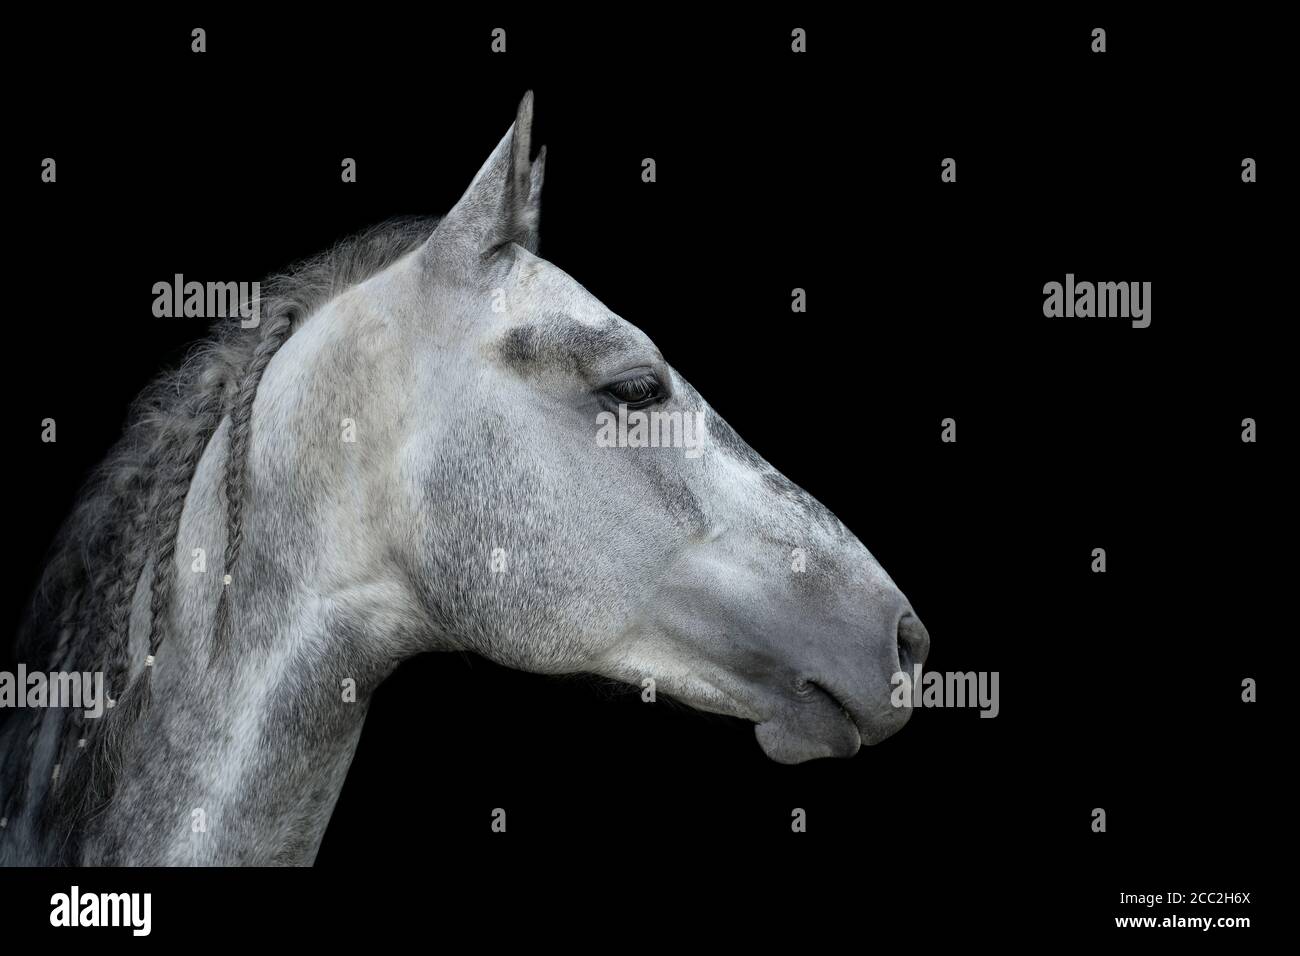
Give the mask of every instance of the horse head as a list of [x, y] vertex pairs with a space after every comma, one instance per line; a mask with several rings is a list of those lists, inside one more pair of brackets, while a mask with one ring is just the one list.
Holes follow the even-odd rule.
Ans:
[[[663, 357], [649, 337], [536, 252], [545, 151], [530, 159], [531, 94], [460, 200], [418, 250], [333, 304], [317, 331], [333, 343], [326, 393], [336, 409], [341, 391], [374, 416], [359, 477], [381, 538], [375, 547], [394, 557], [411, 612], [426, 622], [431, 647], [469, 649], [509, 666], [542, 673], [589, 672], [657, 689], [698, 708], [749, 719], [766, 754], [781, 762], [850, 754], [899, 730], [910, 710], [890, 706], [891, 676], [925, 660], [929, 636], [903, 594], [859, 540], [831, 512], [754, 452]], [[341, 489], [358, 487], [352, 470], [339, 475]], [[339, 545], [358, 532], [343, 521]]]

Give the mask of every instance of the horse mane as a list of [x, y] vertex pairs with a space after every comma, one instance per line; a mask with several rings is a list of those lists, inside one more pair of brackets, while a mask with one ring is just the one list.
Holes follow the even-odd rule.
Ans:
[[[0, 826], [15, 830], [14, 821], [45, 797], [41, 815], [31, 815], [31, 826], [61, 838], [65, 858], [75, 855], [77, 823], [110, 802], [138, 720], [148, 707], [153, 657], [167, 633], [176, 574], [175, 549], [180, 520], [191, 481], [208, 443], [226, 417], [231, 422], [223, 482], [227, 532], [221, 575], [233, 575], [242, 541], [245, 472], [253, 403], [263, 372], [282, 344], [321, 307], [347, 289], [375, 275], [427, 239], [438, 223], [437, 217], [392, 219], [361, 232], [259, 284], [259, 324], [245, 330], [236, 319], [217, 319], [207, 337], [193, 347], [178, 368], [156, 378], [131, 405], [123, 435], [84, 484], [73, 509], [56, 536], [18, 635], [15, 658], [35, 670], [104, 673], [105, 694], [117, 704], [97, 720], [87, 720], [80, 711], [39, 710], [13, 718], [0, 771]], [[130, 661], [130, 622], [138, 585], [151, 565], [147, 659]], [[41, 768], [35, 754], [49, 717], [55, 724], [54, 774], [38, 784], [31, 779]], [[224, 587], [213, 631], [218, 641], [225, 628], [226, 592]], [[7, 835], [0, 827], [0, 851]]]

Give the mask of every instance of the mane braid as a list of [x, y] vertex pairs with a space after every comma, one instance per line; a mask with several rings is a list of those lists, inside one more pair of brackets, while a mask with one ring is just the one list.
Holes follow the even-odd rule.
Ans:
[[215, 616], [214, 636], [218, 653], [229, 647], [229, 590], [243, 540], [243, 514], [247, 453], [251, 437], [252, 408], [262, 376], [271, 359], [290, 334], [293, 316], [287, 314], [276, 317], [267, 327], [263, 339], [256, 348], [231, 410], [231, 420], [224, 478], [226, 506], [226, 540], [223, 564], [225, 574]]
[[[176, 559], [178, 531], [193, 477], [203, 454], [225, 418], [230, 419], [222, 486], [226, 515], [223, 581], [234, 582], [243, 536], [253, 407], [263, 375], [282, 344], [330, 299], [381, 271], [426, 240], [438, 223], [436, 218], [416, 217], [388, 221], [344, 240], [330, 250], [260, 284], [260, 324], [247, 330], [230, 320], [219, 320], [177, 370], [159, 377], [132, 405], [124, 435], [91, 475], [54, 542], [19, 635], [16, 660], [47, 661], [53, 670], [103, 670], [112, 709], [93, 722], [78, 711], [51, 709], [17, 714], [0, 739], [0, 836], [0, 862], [17, 834], [16, 818], [24, 814], [35, 838], [59, 844], [56, 857], [42, 862], [77, 863], [85, 825], [113, 800], [122, 770], [137, 744], [139, 725], [151, 702], [154, 662], [171, 626], [174, 587], [184, 565]], [[231, 644], [229, 585], [222, 585], [212, 630], [216, 653]], [[131, 623], [148, 607], [143, 646], [147, 656], [133, 661]], [[44, 763], [37, 753], [49, 719], [55, 721], [53, 755]], [[44, 775], [59, 767], [58, 780]]]

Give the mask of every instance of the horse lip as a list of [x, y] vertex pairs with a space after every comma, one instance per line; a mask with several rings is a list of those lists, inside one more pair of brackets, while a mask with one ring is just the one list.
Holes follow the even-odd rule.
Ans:
[[[814, 681], [799, 680], [795, 688], [795, 696], [799, 704], [813, 705], [823, 710], [819, 727], [817, 715], [796, 709], [780, 708], [765, 719], [757, 721], [755, 731], [760, 745], [768, 757], [780, 763], [791, 764], [824, 757], [848, 758], [857, 753], [864, 741], [861, 728], [839, 698]], [[827, 706], [833, 706], [838, 716], [833, 723], [827, 719]]]
[[807, 681], [808, 684], [827, 697], [837, 706], [842, 716], [857, 731], [860, 743], [865, 743], [867, 739], [867, 732], [850, 709], [838, 695], [817, 681]]
[[845, 703], [846, 698], [819, 682], [811, 680], [806, 682], [828, 698], [838, 706], [843, 716], [857, 731], [861, 746], [873, 746], [894, 734], [905, 722], [910, 713], [905, 714], [902, 721], [897, 721], [897, 714], [891, 709], [881, 714], [872, 714], [864, 712], [860, 709], [856, 710]]

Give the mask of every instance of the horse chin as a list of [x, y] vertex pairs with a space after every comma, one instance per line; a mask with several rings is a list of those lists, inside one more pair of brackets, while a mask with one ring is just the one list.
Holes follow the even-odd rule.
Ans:
[[835, 713], [787, 714], [758, 723], [754, 731], [759, 744], [767, 757], [781, 764], [796, 764], [815, 759], [829, 757], [847, 758], [856, 754], [862, 743], [861, 734], [853, 721], [838, 708]]

